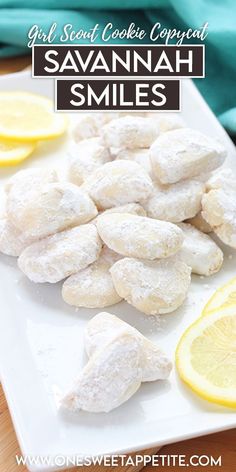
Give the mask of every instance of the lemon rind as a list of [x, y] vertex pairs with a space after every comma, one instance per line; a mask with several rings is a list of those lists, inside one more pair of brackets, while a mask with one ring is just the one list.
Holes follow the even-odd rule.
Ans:
[[228, 306], [232, 304], [232, 305], [235, 303], [223, 303], [217, 307], [213, 308], [214, 309], [209, 309], [209, 306], [211, 306], [213, 300], [220, 294], [224, 294], [226, 288], [227, 288], [234, 285], [236, 286], [236, 277], [235, 277], [215, 291], [208, 301], [204, 307], [202, 311], [201, 316], [205, 316], [208, 314], [213, 312], [222, 306]]
[[16, 147], [16, 148], [11, 151], [6, 151], [6, 153], [2, 152], [0, 152], [0, 167], [3, 167], [16, 165], [20, 163], [29, 157], [35, 150], [37, 146], [37, 142], [31, 142], [25, 143], [24, 142], [25, 146], [22, 145], [24, 144], [19, 142], [13, 144], [19, 144], [19, 148]]
[[[183, 348], [183, 344], [188, 338], [189, 334], [193, 331], [195, 326], [199, 324], [203, 324], [208, 317], [210, 326], [214, 320], [220, 319], [220, 314], [227, 315], [226, 311], [230, 312], [233, 308], [235, 311], [235, 315], [236, 317], [236, 304], [231, 304], [227, 304], [213, 310], [208, 314], [204, 316], [204, 321], [202, 317], [200, 317], [189, 326], [182, 335], [180, 339], [176, 348], [175, 358], [176, 362], [176, 368], [180, 378], [193, 392], [199, 395], [203, 399], [215, 404], [221, 405], [225, 407], [232, 408], [236, 408], [236, 388], [231, 390], [234, 393], [231, 395], [223, 395], [211, 393], [200, 387], [199, 386], [195, 380], [194, 382], [186, 372], [186, 364], [188, 368], [188, 372], [193, 372], [193, 378], [197, 379], [206, 385], [208, 384], [210, 388], [217, 390], [217, 387], [211, 387], [211, 384], [205, 379], [201, 377], [199, 373], [194, 370], [188, 360], [185, 360], [185, 366], [183, 369], [183, 365], [181, 351]], [[233, 316], [233, 313], [227, 313]], [[191, 344], [187, 343], [186, 346]]]

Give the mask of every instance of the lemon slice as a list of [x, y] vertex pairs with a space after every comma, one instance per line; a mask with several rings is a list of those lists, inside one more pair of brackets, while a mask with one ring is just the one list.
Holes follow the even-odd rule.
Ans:
[[227, 305], [236, 304], [236, 277], [235, 277], [226, 284], [219, 288], [212, 296], [208, 302], [205, 306], [202, 312], [203, 317], [212, 311], [224, 305]]
[[0, 92], [0, 137], [7, 139], [22, 141], [32, 141], [44, 139], [49, 139], [62, 135], [66, 129], [67, 125], [67, 119], [65, 115], [54, 113], [52, 101], [47, 98], [42, 96], [24, 92]]
[[220, 404], [229, 407], [236, 407], [236, 305], [230, 305], [214, 311], [209, 316], [201, 317], [186, 330], [179, 342], [176, 352], [176, 363], [177, 369], [182, 380], [195, 392], [208, 401]]
[[22, 143], [11, 141], [5, 141], [0, 138], [0, 166], [5, 166], [14, 165], [18, 164], [25, 159], [33, 152], [36, 147], [36, 143]]

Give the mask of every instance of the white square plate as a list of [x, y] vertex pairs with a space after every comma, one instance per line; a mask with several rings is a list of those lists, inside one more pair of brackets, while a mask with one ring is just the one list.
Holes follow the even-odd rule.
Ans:
[[[236, 426], [236, 415], [234, 411], [205, 402], [190, 392], [178, 379], [174, 369], [168, 381], [143, 384], [137, 394], [125, 404], [108, 414], [90, 414], [82, 412], [74, 416], [63, 414], [58, 410], [58, 395], [65, 390], [84, 364], [83, 331], [88, 320], [100, 310], [76, 310], [63, 303], [60, 292], [61, 284], [51, 285], [34, 285], [17, 268], [15, 259], [0, 255], [0, 268], [1, 291], [0, 300], [0, 339], [1, 379], [23, 454], [51, 456], [58, 454], [71, 455], [78, 454], [90, 456], [133, 451], [164, 444]], [[173, 360], [176, 345], [181, 333], [200, 313], [201, 309], [214, 290], [235, 275], [236, 256], [232, 250], [225, 248], [225, 260], [223, 268], [219, 274], [203, 280], [195, 275], [187, 301], [177, 312], [162, 317], [160, 325], [151, 318], [146, 317], [124, 302], [111, 307], [107, 310], [126, 320], [152, 339], [158, 342]], [[223, 141], [230, 152], [227, 162], [236, 171], [236, 152], [232, 143], [190, 80], [184, 79], [182, 83], [182, 114], [187, 124]], [[32, 79], [27, 72], [0, 78], [0, 90], [26, 90], [53, 97], [53, 82], [46, 79]], [[66, 138], [40, 145], [34, 157], [25, 162], [25, 166], [44, 166], [56, 161], [64, 164], [66, 157]], [[1, 184], [18, 169], [0, 170]], [[31, 470], [42, 470], [42, 466], [31, 466]]]

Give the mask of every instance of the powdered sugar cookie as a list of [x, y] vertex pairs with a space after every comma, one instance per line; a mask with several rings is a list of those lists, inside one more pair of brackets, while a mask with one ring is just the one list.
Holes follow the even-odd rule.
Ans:
[[8, 215], [14, 225], [20, 230], [26, 234], [33, 237], [42, 238], [67, 228], [81, 224], [86, 223], [97, 215], [97, 210], [91, 198], [82, 190], [74, 184], [66, 182], [59, 182], [45, 185], [31, 194], [29, 199], [27, 193], [20, 196], [17, 192], [17, 197], [10, 192], [7, 201], [7, 207]]
[[194, 217], [186, 220], [186, 223], [189, 223], [200, 231], [207, 234], [213, 231], [212, 228], [206, 221], [203, 217], [202, 215], [202, 211], [201, 211]]
[[181, 222], [188, 218], [194, 217], [201, 209], [201, 201], [205, 188], [204, 183], [194, 180], [188, 180], [171, 185], [163, 185], [155, 183], [154, 185], [154, 189], [151, 195], [146, 201], [142, 202], [143, 206], [147, 212], [148, 216], [162, 220], [169, 221], [175, 223]]
[[211, 226], [213, 230], [224, 243], [236, 249], [236, 189], [234, 189], [230, 186], [225, 185], [220, 188], [215, 188], [211, 190], [203, 196], [202, 202], [202, 206], [203, 210], [202, 213], [204, 218]]
[[[146, 212], [142, 206], [140, 204], [136, 203], [130, 203], [128, 204], [115, 207], [105, 210], [102, 214], [121, 213], [127, 213], [139, 216], [146, 216]], [[99, 214], [97, 218], [100, 216]]]
[[151, 177], [153, 177], [152, 167], [151, 165], [149, 149], [121, 149], [116, 151], [116, 155], [115, 156], [117, 160], [129, 160], [134, 161], [141, 165], [144, 169], [149, 175]]
[[146, 216], [146, 212], [143, 207], [139, 204], [134, 203], [130, 203], [130, 204], [123, 205], [116, 207], [111, 208], [99, 213], [99, 215], [92, 220], [91, 223], [96, 224], [99, 217], [101, 215], [109, 214], [114, 213], [127, 213], [140, 216]]
[[102, 246], [98, 233], [94, 225], [86, 224], [53, 235], [34, 243], [25, 249], [21, 254], [18, 260], [19, 267], [30, 280], [37, 283], [42, 283], [46, 282], [55, 283], [83, 269], [96, 260], [99, 256]]
[[206, 183], [206, 187], [207, 191], [214, 189], [225, 187], [231, 187], [236, 190], [236, 176], [232, 170], [229, 168], [225, 167], [223, 168], [217, 169], [212, 175]]
[[106, 124], [112, 118], [114, 114], [104, 113], [78, 113], [76, 117], [76, 122], [73, 128], [72, 133], [75, 142], [79, 142], [83, 140], [99, 136], [102, 126]]
[[71, 147], [69, 152], [70, 156], [68, 168], [68, 177], [69, 181], [77, 185], [81, 185], [87, 178], [90, 175], [98, 168], [102, 165], [111, 160], [111, 156], [109, 151], [101, 142], [100, 138], [91, 138], [79, 142], [79, 146], [77, 145], [71, 146]]
[[7, 217], [0, 219], [0, 252], [10, 256], [15, 256], [15, 257], [19, 256], [24, 249], [31, 244], [35, 240], [32, 238], [27, 236], [15, 227]]
[[62, 296], [65, 302], [71, 305], [79, 307], [95, 308], [99, 308], [113, 305], [121, 301], [121, 297], [116, 293], [109, 269], [121, 257], [108, 248], [104, 247], [98, 259], [86, 268], [71, 276], [64, 282], [62, 289]]
[[[72, 132], [73, 137], [76, 142], [80, 142], [82, 140], [100, 136], [101, 128], [106, 124], [113, 120], [124, 117], [128, 115], [134, 115], [129, 112], [109, 112], [103, 113], [99, 112], [95, 113], [92, 113], [78, 113], [76, 116], [76, 122], [73, 127]], [[135, 116], [147, 116], [147, 112], [135, 112]]]
[[147, 116], [152, 119], [156, 121], [157, 121], [160, 131], [160, 133], [163, 133], [172, 130], [184, 127], [185, 125], [183, 120], [179, 113], [165, 112], [161, 112], [163, 113], [147, 113]]
[[140, 343], [141, 354], [140, 359], [140, 363], [142, 371], [142, 382], [153, 381], [168, 378], [172, 367], [172, 364], [163, 352], [158, 346], [142, 335], [139, 331], [110, 313], [102, 312], [92, 318], [87, 325], [85, 331], [85, 348], [88, 355], [90, 357], [101, 348], [105, 348], [106, 344], [110, 343], [112, 339], [116, 338], [118, 334], [124, 333], [128, 333], [134, 336]]
[[100, 349], [91, 357], [72, 387], [62, 400], [62, 406], [73, 411], [79, 410], [83, 410], [91, 412], [108, 412], [112, 410], [128, 400], [137, 391], [141, 384], [142, 373], [140, 365], [140, 346], [138, 340], [131, 335], [126, 333], [117, 337], [107, 344], [105, 349]]
[[157, 138], [150, 148], [150, 155], [154, 176], [163, 184], [171, 184], [181, 180], [191, 178], [203, 173], [207, 173], [222, 165], [226, 156], [226, 151], [224, 147], [214, 139], [206, 136], [200, 132], [189, 128], [182, 128], [164, 133]]
[[153, 188], [151, 179], [141, 166], [135, 162], [123, 160], [117, 160], [119, 161], [108, 162], [96, 170], [85, 182], [82, 187], [90, 196], [94, 201], [98, 208], [101, 210], [129, 203], [138, 202], [143, 199], [147, 198], [150, 194]]
[[129, 258], [125, 258], [120, 260], [113, 265], [110, 270], [116, 290], [120, 296], [133, 306], [142, 312], [148, 315], [157, 315], [172, 312], [181, 306], [186, 297], [191, 280], [191, 268], [181, 261], [176, 257], [171, 257], [167, 259], [156, 261], [143, 261], [139, 259]]
[[159, 128], [158, 123], [154, 120], [150, 118], [129, 115], [115, 120], [113, 120], [103, 127], [101, 131], [101, 136], [106, 146], [110, 147], [134, 149], [135, 148], [148, 148], [153, 142], [159, 134]]
[[150, 218], [126, 214], [114, 213], [112, 214], [102, 214], [97, 219], [97, 226], [100, 236], [108, 247], [118, 253], [125, 256], [136, 257], [147, 259], [152, 259], [168, 257], [176, 253], [181, 247], [183, 240], [182, 231], [176, 226], [168, 222], [158, 221]]
[[6, 193], [12, 192], [12, 199], [14, 194], [14, 198], [16, 199], [21, 197], [31, 192], [41, 188], [44, 184], [56, 182], [58, 181], [58, 177], [57, 173], [54, 169], [36, 168], [27, 168], [29, 169], [24, 169], [16, 173], [9, 179], [5, 185], [4, 189]]
[[235, 220], [231, 223], [225, 223], [219, 226], [214, 228], [214, 231], [221, 241], [227, 245], [235, 249], [236, 249], [236, 224]]
[[184, 233], [184, 241], [182, 246], [178, 254], [182, 261], [189, 265], [192, 269], [193, 273], [206, 276], [209, 276], [219, 271], [222, 265], [223, 261], [223, 253], [214, 241], [208, 235], [203, 233], [191, 225], [186, 223], [182, 223], [178, 225]]
[[111, 208], [99, 213], [97, 217], [96, 217], [90, 222], [92, 223], [96, 223], [100, 215], [110, 214], [115, 213], [127, 213], [140, 216], [146, 216], [146, 212], [142, 206], [140, 204], [136, 203], [131, 203], [129, 204], [123, 205]]

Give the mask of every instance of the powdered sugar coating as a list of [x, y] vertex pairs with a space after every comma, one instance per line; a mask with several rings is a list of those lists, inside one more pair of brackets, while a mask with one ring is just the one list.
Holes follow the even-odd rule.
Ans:
[[186, 220], [186, 223], [189, 223], [200, 231], [207, 234], [213, 231], [212, 228], [203, 217], [202, 215], [202, 211], [199, 211], [195, 217], [191, 218]]
[[114, 264], [110, 270], [115, 287], [119, 295], [136, 308], [147, 315], [157, 315], [172, 312], [182, 305], [187, 295], [191, 280], [191, 268], [181, 261], [176, 257], [171, 257], [167, 259], [156, 261], [148, 261], [131, 258], [124, 258]]
[[216, 170], [206, 183], [206, 187], [207, 191], [223, 187], [231, 187], [236, 190], [236, 176], [233, 171], [229, 168], [225, 167], [226, 168], [221, 168]]
[[[79, 142], [82, 140], [100, 136], [101, 128], [106, 124], [113, 120], [130, 115], [132, 116], [133, 114], [129, 112], [109, 112], [103, 113], [99, 112], [95, 113], [78, 113], [76, 116], [76, 122], [72, 130], [72, 135], [75, 141]], [[135, 116], [147, 116], [147, 112], [135, 112]]]
[[76, 122], [73, 128], [72, 133], [75, 142], [79, 142], [83, 140], [99, 136], [101, 128], [104, 125], [114, 118], [114, 113], [78, 113], [76, 117]]
[[200, 275], [209, 276], [219, 271], [222, 265], [223, 261], [223, 253], [214, 241], [208, 235], [203, 233], [191, 225], [186, 223], [182, 223], [178, 225], [184, 233], [184, 241], [182, 247], [178, 253], [178, 257], [192, 268], [192, 272]]
[[188, 218], [194, 217], [201, 209], [201, 201], [205, 188], [204, 183], [194, 180], [187, 180], [185, 181], [170, 185], [163, 185], [155, 183], [153, 192], [149, 198], [145, 201], [142, 204], [146, 211], [148, 216], [162, 220], [169, 221], [175, 223], [181, 222]]
[[112, 265], [118, 260], [120, 259], [120, 256], [104, 246], [99, 257], [95, 262], [91, 264], [86, 268], [71, 276], [64, 282], [62, 289], [62, 296], [65, 302], [71, 305], [79, 307], [96, 308], [100, 308], [116, 304], [121, 301], [121, 297], [116, 292], [109, 270]]
[[108, 412], [119, 406], [130, 398], [138, 389], [141, 383], [140, 352], [140, 348], [138, 340], [131, 335], [126, 333], [114, 339], [107, 345], [105, 349], [100, 349], [91, 357], [71, 389], [62, 400], [62, 406], [73, 411], [80, 410], [80, 409], [91, 412]]
[[10, 192], [7, 203], [7, 209], [9, 217], [15, 226], [28, 235], [33, 237], [42, 238], [55, 233], [66, 229], [66, 228], [86, 223], [97, 215], [97, 209], [90, 197], [82, 190], [74, 184], [67, 182], [59, 182], [45, 185], [31, 193], [31, 198], [28, 198], [28, 194], [21, 194], [17, 193], [17, 196], [12, 197], [12, 192]]
[[236, 222], [234, 221], [231, 223], [227, 223], [223, 224], [218, 227], [214, 228], [214, 231], [216, 234], [221, 240], [223, 242], [227, 245], [235, 249], [236, 249]]
[[101, 142], [100, 138], [92, 138], [80, 141], [79, 145], [72, 145], [69, 151], [70, 156], [68, 168], [68, 180], [73, 183], [77, 185], [82, 185], [89, 175], [90, 175], [98, 168], [102, 165], [111, 160], [111, 156], [109, 151]]
[[198, 131], [188, 128], [182, 128], [164, 133], [157, 138], [150, 148], [150, 153], [152, 166], [155, 177], [163, 184], [171, 184], [186, 179], [194, 177], [202, 173], [206, 173], [212, 171], [223, 164], [226, 154], [226, 150], [220, 143]]
[[135, 257], [153, 260], [157, 258], [164, 258], [174, 254], [180, 249], [183, 241], [183, 235], [181, 230], [176, 226], [168, 222], [158, 221], [150, 218], [138, 216], [130, 214], [112, 213], [114, 214], [102, 214], [97, 219], [97, 228], [100, 236], [108, 247], [118, 253], [125, 256]]
[[223, 242], [231, 247], [236, 248], [236, 189], [226, 185], [220, 188], [215, 188], [211, 190], [203, 196], [202, 202], [202, 206], [203, 210], [202, 213], [204, 218], [212, 227], [214, 231]]
[[160, 128], [160, 133], [163, 133], [172, 130], [184, 127], [185, 125], [183, 120], [179, 113], [168, 112], [156, 113], [149, 113], [151, 112], [147, 113], [147, 117], [148, 117], [158, 122], [159, 130]]
[[140, 216], [146, 216], [146, 212], [143, 207], [139, 204], [135, 203], [131, 203], [129, 204], [123, 205], [116, 207], [111, 208], [99, 213], [91, 222], [91, 223], [96, 224], [99, 217], [101, 215], [116, 213], [127, 213]]
[[118, 119], [113, 120], [103, 127], [101, 131], [101, 136], [105, 145], [109, 147], [122, 148], [134, 149], [135, 148], [148, 148], [153, 142], [159, 134], [159, 128], [158, 124], [155, 120], [146, 117], [134, 116], [129, 115]]
[[[127, 213], [139, 216], [146, 216], [146, 212], [144, 209], [140, 204], [136, 203], [130, 203], [128, 204], [115, 207], [105, 210], [102, 214], [121, 213]], [[97, 218], [100, 216], [99, 214]]]
[[110, 343], [112, 339], [116, 338], [118, 334], [125, 333], [132, 334], [140, 342], [141, 355], [140, 360], [142, 372], [142, 382], [153, 381], [161, 379], [165, 379], [169, 376], [172, 366], [170, 361], [159, 347], [141, 334], [138, 330], [134, 328], [117, 317], [106, 312], [101, 312], [92, 318], [87, 325], [85, 331], [85, 348], [88, 355], [90, 357], [100, 349]]
[[89, 224], [76, 227], [53, 235], [34, 243], [25, 249], [21, 254], [18, 260], [18, 266], [30, 280], [36, 283], [42, 283], [46, 282], [55, 283], [83, 269], [93, 262], [98, 258], [102, 248], [102, 244], [95, 226]]
[[108, 162], [96, 170], [85, 182], [82, 187], [90, 196], [94, 201], [98, 208], [101, 210], [129, 203], [138, 202], [143, 199], [147, 198], [150, 194], [153, 188], [151, 179], [141, 166], [135, 162], [123, 160], [117, 160], [119, 161]]
[[36, 168], [27, 168], [29, 169], [24, 169], [16, 173], [9, 179], [5, 185], [4, 189], [7, 194], [11, 192], [11, 197], [17, 199], [17, 195], [22, 196], [31, 193], [31, 192], [41, 188], [44, 184], [56, 182], [58, 181], [58, 176], [56, 170], [52, 169]]
[[116, 151], [116, 159], [119, 160], [129, 160], [134, 161], [141, 165], [144, 169], [149, 175], [151, 177], [153, 177], [152, 167], [151, 165], [149, 149], [121, 149]]
[[23, 250], [33, 242], [33, 238], [26, 235], [16, 228], [7, 217], [0, 219], [0, 252], [1, 252], [7, 255], [16, 257], [20, 255]]

